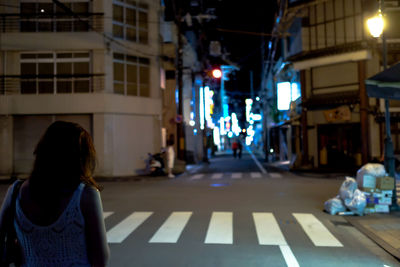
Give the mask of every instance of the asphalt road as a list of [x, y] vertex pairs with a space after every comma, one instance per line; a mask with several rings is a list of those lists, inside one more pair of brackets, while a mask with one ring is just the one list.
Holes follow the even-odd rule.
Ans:
[[[209, 165], [194, 166], [187, 172], [172, 179], [164, 178], [146, 179], [138, 181], [103, 182], [104, 189], [102, 196], [108, 238], [111, 250], [110, 266], [115, 267], [140, 266], [159, 267], [205, 267], [300, 266], [308, 267], [315, 266], [400, 266], [400, 263], [353, 227], [341, 216], [332, 216], [323, 212], [323, 202], [336, 195], [344, 177], [336, 177], [327, 179], [298, 176], [288, 172], [272, 172], [266, 168], [264, 173], [249, 154], [245, 153], [242, 159], [234, 159], [229, 155], [223, 155], [212, 159]], [[0, 185], [0, 192], [3, 196], [6, 189], [6, 185]]]
[[104, 182], [105, 189], [102, 195], [104, 203], [104, 210], [110, 214], [106, 219], [106, 224], [112, 253], [110, 266], [189, 266], [214, 267], [227, 266], [231, 267], [266, 266], [400, 266], [399, 262], [346, 222], [343, 217], [330, 215], [322, 211], [324, 201], [336, 195], [344, 177], [326, 179], [302, 177], [283, 172], [272, 172], [267, 169], [265, 174], [247, 152], [241, 160], [233, 158], [229, 155], [214, 158], [209, 165], [196, 166], [186, 173], [173, 179], [161, 178], [136, 182]]

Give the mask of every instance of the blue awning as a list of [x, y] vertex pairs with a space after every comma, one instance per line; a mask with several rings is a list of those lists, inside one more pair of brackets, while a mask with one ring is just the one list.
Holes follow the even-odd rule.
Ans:
[[373, 76], [365, 81], [368, 96], [371, 97], [390, 99], [400, 100], [400, 63], [397, 64]]

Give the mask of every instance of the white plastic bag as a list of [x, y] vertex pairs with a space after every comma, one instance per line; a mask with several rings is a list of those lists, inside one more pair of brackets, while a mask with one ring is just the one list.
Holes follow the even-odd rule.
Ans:
[[358, 185], [359, 188], [367, 187], [371, 188], [375, 186], [372, 179], [369, 179], [371, 185], [367, 186], [369, 185], [364, 184], [364, 175], [369, 175], [368, 179], [372, 177], [369, 176], [376, 177], [386, 176], [387, 175], [385, 170], [384, 165], [377, 163], [368, 163], [361, 167], [357, 172], [356, 178]]
[[324, 210], [328, 212], [328, 213], [332, 215], [336, 215], [337, 213], [346, 211], [346, 207], [344, 205], [338, 194], [335, 198], [332, 198], [328, 200], [324, 203]]
[[351, 177], [346, 176], [345, 179], [345, 180], [342, 184], [339, 191], [339, 195], [340, 197], [345, 203], [345, 205], [347, 201], [349, 201], [354, 198], [353, 197], [354, 192], [357, 188], [357, 183], [355, 179]]
[[346, 207], [355, 213], [356, 214], [361, 216], [364, 214], [364, 210], [366, 206], [366, 197], [363, 192], [358, 189], [357, 188], [354, 192], [353, 197], [351, 201], [347, 203], [345, 202]]

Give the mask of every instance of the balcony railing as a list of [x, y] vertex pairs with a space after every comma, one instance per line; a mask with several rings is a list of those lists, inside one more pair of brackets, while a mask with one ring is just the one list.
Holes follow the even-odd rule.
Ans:
[[60, 94], [83, 93], [104, 92], [104, 74], [85, 74], [83, 75], [66, 76], [64, 75], [12, 75], [0, 76], [0, 95], [32, 94]]
[[86, 13], [84, 14], [80, 14], [76, 17], [72, 16], [52, 14], [51, 15], [31, 14], [27, 15], [17, 14], [0, 14], [0, 31], [4, 33], [7, 32], [85, 32], [94, 31], [103, 32], [103, 23], [104, 13]]

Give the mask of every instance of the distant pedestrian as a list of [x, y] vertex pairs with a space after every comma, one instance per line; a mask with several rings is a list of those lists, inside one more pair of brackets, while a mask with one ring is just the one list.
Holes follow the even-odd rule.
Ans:
[[173, 173], [174, 161], [175, 157], [174, 144], [174, 135], [171, 134], [167, 142], [167, 159], [168, 177], [170, 178], [174, 178], [175, 176]]
[[236, 140], [232, 143], [233, 157], [235, 158], [237, 157], [238, 143]]
[[241, 142], [239, 139], [238, 144], [238, 158], [241, 159], [242, 153], [242, 149], [243, 147]]
[[[21, 254], [21, 266], [41, 266], [45, 267], [60, 266], [106, 266], [109, 256], [109, 248], [107, 242], [99, 187], [92, 177], [95, 167], [95, 152], [92, 140], [87, 131], [77, 124], [68, 122], [57, 121], [50, 125], [36, 147], [33, 170], [29, 178], [22, 183], [15, 204], [15, 216], [12, 220]], [[10, 210], [12, 193], [18, 181], [9, 187], [0, 211], [0, 233], [4, 233]]]

